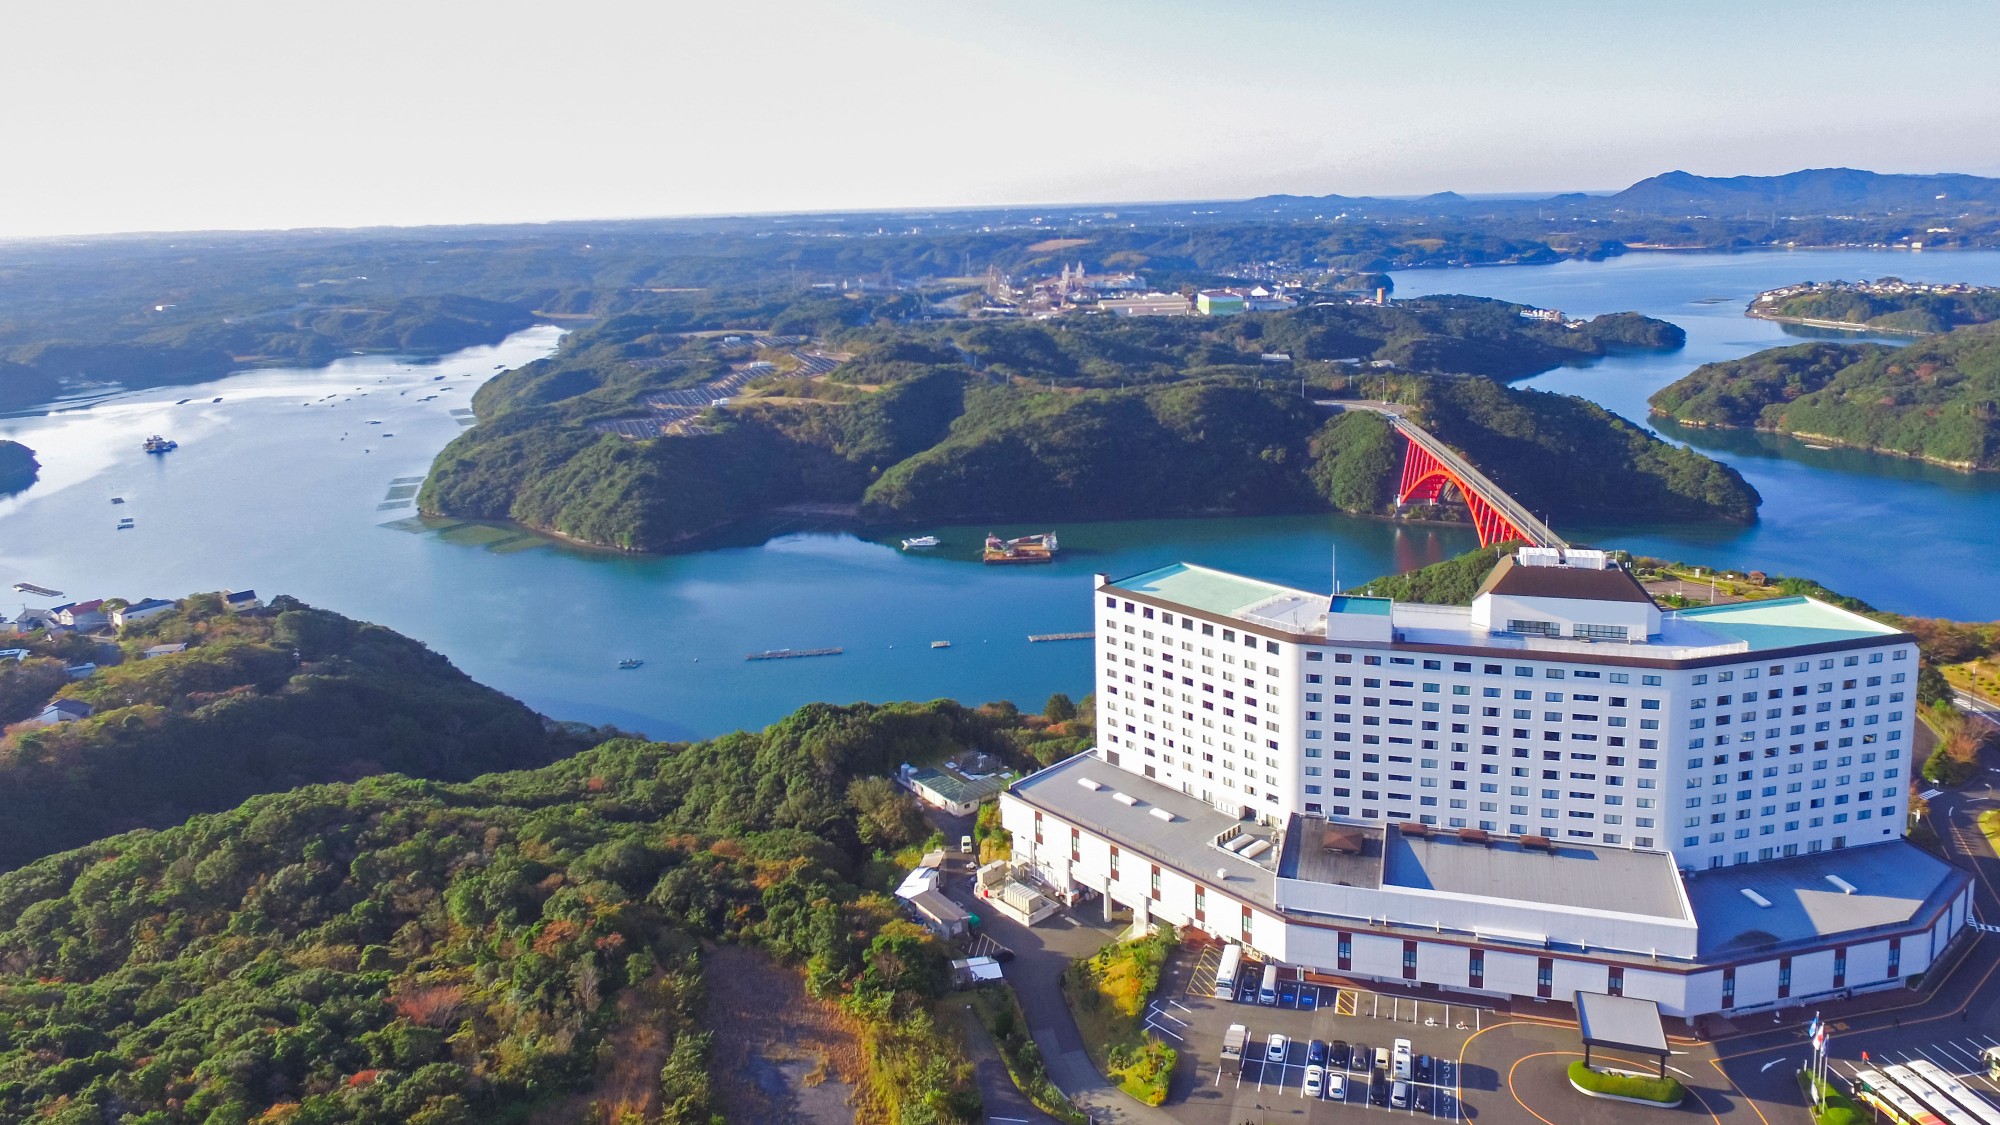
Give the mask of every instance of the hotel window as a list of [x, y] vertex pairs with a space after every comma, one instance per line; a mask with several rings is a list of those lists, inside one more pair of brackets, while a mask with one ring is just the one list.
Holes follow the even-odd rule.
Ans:
[[1835, 947], [1833, 962], [1833, 987], [1838, 988], [1845, 987], [1847, 968], [1847, 951], [1845, 946]]
[[1251, 941], [1253, 917], [1252, 909], [1247, 905], [1242, 907], [1241, 914], [1240, 931], [1243, 942], [1247, 944]]
[[1149, 893], [1152, 901], [1160, 901], [1162, 897], [1161, 886], [1161, 868], [1156, 864], [1151, 866]]
[[1546, 957], [1538, 958], [1537, 975], [1537, 996], [1541, 998], [1550, 998], [1553, 994], [1553, 959]]
[[1403, 944], [1402, 977], [1407, 980], [1417, 980], [1417, 951], [1418, 943], [1413, 940], [1405, 940]]
[[1352, 966], [1352, 934], [1348, 932], [1337, 932], [1337, 966], [1342, 971], [1349, 971]]
[[1899, 937], [1889, 939], [1887, 958], [1887, 968], [1888, 976], [1893, 979], [1900, 975], [1900, 953], [1901, 941]]
[[1791, 993], [1792, 975], [1792, 959], [1788, 957], [1782, 957], [1779, 962], [1777, 996], [1780, 1000], [1789, 998]]
[[1475, 989], [1482, 989], [1484, 985], [1484, 950], [1476, 947], [1469, 950], [1468, 959], [1468, 986]]
[[1624, 968], [1620, 966], [1612, 966], [1608, 969], [1607, 980], [1607, 994], [1611, 996], [1624, 996]]
[[1733, 1007], [1735, 1002], [1736, 980], [1735, 967], [1728, 967], [1723, 970], [1722, 983], [1721, 1006], [1725, 1010]]
[[1205, 922], [1205, 888], [1197, 883], [1194, 893], [1194, 915], [1197, 922]]

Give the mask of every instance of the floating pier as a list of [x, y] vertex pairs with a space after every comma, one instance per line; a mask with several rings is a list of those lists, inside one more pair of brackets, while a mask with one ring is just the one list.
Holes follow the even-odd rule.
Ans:
[[1086, 640], [1094, 638], [1094, 633], [1089, 631], [1079, 632], [1053, 633], [1047, 634], [1030, 634], [1027, 639], [1031, 643], [1038, 643], [1064, 641]]
[[771, 660], [838, 655], [843, 653], [845, 649], [838, 647], [829, 648], [801, 649], [778, 649], [749, 654], [746, 660]]

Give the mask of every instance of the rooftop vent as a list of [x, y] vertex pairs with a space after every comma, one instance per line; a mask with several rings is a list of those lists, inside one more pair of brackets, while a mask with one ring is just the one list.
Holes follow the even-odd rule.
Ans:
[[1747, 887], [1741, 889], [1741, 893], [1760, 908], [1770, 908], [1773, 904], [1770, 900], [1756, 891]]
[[1829, 874], [1823, 877], [1830, 883], [1839, 889], [1845, 895], [1854, 895], [1859, 888], [1836, 875]]
[[1429, 826], [1421, 822], [1413, 821], [1399, 821], [1398, 826], [1401, 834], [1406, 836], [1425, 837], [1430, 835]]
[[1527, 834], [1519, 837], [1519, 845], [1525, 849], [1538, 849], [1553, 853], [1553, 842], [1549, 837], [1537, 834]]
[[1463, 841], [1477, 843], [1490, 846], [1491, 841], [1488, 832], [1482, 829], [1472, 828], [1463, 828], [1458, 831], [1457, 835]]
[[1268, 841], [1258, 837], [1241, 851], [1241, 856], [1246, 859], [1254, 859], [1267, 851], [1271, 850], [1272, 844]]
[[1169, 823], [1174, 822], [1176, 818], [1172, 813], [1165, 809], [1156, 806], [1149, 809], [1150, 815]]
[[1105, 788], [1102, 784], [1090, 778], [1081, 776], [1076, 779], [1079, 786], [1091, 791], [1100, 791]]
[[1112, 793], [1113, 799], [1128, 806], [1135, 806], [1139, 803], [1138, 799], [1121, 791]]
[[1255, 837], [1245, 834], [1239, 834], [1221, 845], [1224, 849], [1233, 853], [1239, 852], [1249, 844]]

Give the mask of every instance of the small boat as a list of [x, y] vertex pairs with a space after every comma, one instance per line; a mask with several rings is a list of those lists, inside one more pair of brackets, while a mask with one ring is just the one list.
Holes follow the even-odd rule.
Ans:
[[629, 670], [638, 668], [643, 665], [644, 661], [640, 659], [632, 658], [627, 658], [619, 661], [617, 666], [621, 669]]
[[191, 401], [190, 399], [183, 398], [185, 399], [178, 400], [174, 405], [182, 405], [187, 403]]
[[161, 454], [178, 448], [178, 443], [156, 434], [149, 437], [143, 442], [142, 447], [147, 454]]
[[931, 649], [942, 649], [951, 647], [952, 642], [945, 640], [938, 640], [930, 643]]
[[124, 497], [114, 497], [109, 501], [115, 505], [121, 505], [125, 503]]
[[941, 542], [938, 537], [931, 535], [902, 539], [901, 544], [904, 550], [933, 548], [939, 546]]
[[1805, 443], [1805, 447], [1809, 449], [1823, 451], [1828, 450], [1832, 447], [1826, 445], [1809, 443]]
[[220, 403], [224, 399], [219, 396], [212, 399], [212, 403]]

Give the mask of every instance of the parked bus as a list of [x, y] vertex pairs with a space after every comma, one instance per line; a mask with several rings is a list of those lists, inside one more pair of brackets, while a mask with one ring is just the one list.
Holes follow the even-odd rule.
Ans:
[[1223, 949], [1215, 980], [1213, 995], [1219, 999], [1234, 999], [1236, 991], [1237, 978], [1242, 962], [1242, 946], [1235, 943], [1226, 943]]
[[1929, 1061], [1919, 1059], [1907, 1063], [1908, 1068], [1932, 1087], [1955, 1102], [1983, 1125], [2000, 1125], [2000, 1109], [1977, 1092], [1969, 1088], [1957, 1078]]
[[1278, 996], [1278, 965], [1273, 962], [1265, 965], [1263, 973], [1259, 995], [1259, 1003], [1263, 1005], [1276, 1005]]
[[1889, 1065], [1882, 1068], [1882, 1073], [1928, 1111], [1934, 1120], [1950, 1125], [1980, 1125], [1979, 1120], [1971, 1113], [1962, 1108], [1921, 1078], [1906, 1065]]
[[1912, 1097], [1882, 1073], [1872, 1070], [1861, 1070], [1854, 1076], [1853, 1090], [1858, 1100], [1882, 1112], [1893, 1125], [1942, 1125], [1940, 1119], [1927, 1111]]

